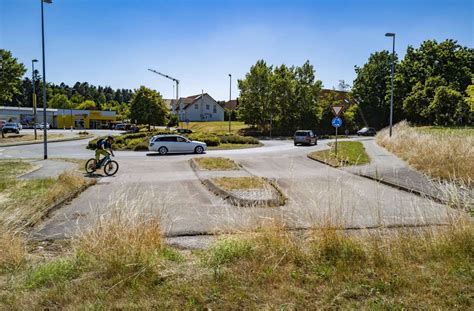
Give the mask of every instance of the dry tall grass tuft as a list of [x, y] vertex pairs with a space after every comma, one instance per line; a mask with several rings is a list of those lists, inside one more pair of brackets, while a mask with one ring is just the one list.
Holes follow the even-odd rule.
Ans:
[[10, 232], [0, 232], [0, 273], [4, 270], [14, 270], [20, 266], [25, 261], [26, 255], [26, 243], [21, 235]]
[[23, 230], [35, 224], [46, 216], [52, 207], [61, 200], [68, 198], [70, 195], [90, 184], [95, 182], [95, 180], [86, 179], [77, 173], [73, 172], [65, 172], [60, 175], [57, 180], [52, 179], [30, 180], [19, 180], [15, 182], [13, 187], [6, 190], [6, 197], [0, 204], [0, 228], [15, 230]]
[[419, 131], [415, 128], [410, 126], [405, 120], [393, 126], [393, 135], [390, 139], [387, 129], [380, 131], [376, 138], [377, 143], [405, 160], [415, 168], [431, 176], [447, 180], [461, 180], [471, 185], [474, 181], [474, 136], [468, 136], [456, 135], [451, 132], [442, 135]]
[[151, 218], [137, 210], [125, 207], [121, 208], [117, 208], [108, 215], [101, 217], [91, 231], [84, 232], [74, 241], [75, 249], [80, 253], [86, 255], [89, 259], [93, 260], [98, 267], [109, 276], [114, 275], [123, 276], [137, 273], [140, 274], [149, 271], [153, 271], [158, 263], [156, 260], [165, 246], [163, 240], [161, 228], [159, 222], [156, 218]]

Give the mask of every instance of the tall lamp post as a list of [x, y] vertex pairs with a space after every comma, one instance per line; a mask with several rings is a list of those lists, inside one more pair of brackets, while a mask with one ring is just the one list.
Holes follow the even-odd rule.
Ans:
[[47, 115], [46, 111], [47, 107], [46, 92], [46, 84], [45, 61], [45, 51], [44, 28], [44, 3], [52, 4], [52, 0], [40, 0], [41, 2], [41, 16], [42, 38], [42, 59], [43, 81], [42, 89], [43, 95], [43, 126], [44, 132], [43, 136], [44, 140], [44, 157], [45, 161], [48, 157], [47, 150], [47, 125], [46, 121]]
[[33, 119], [34, 135], [36, 141], [37, 139], [37, 131], [36, 127], [37, 119], [37, 100], [36, 96], [35, 85], [36, 75], [34, 67], [34, 63], [38, 62], [38, 60], [37, 59], [33, 59], [32, 62], [32, 95], [33, 107], [34, 115]]
[[385, 36], [388, 37], [392, 37], [392, 47], [391, 68], [391, 89], [390, 110], [390, 117], [389, 124], [390, 122], [389, 130], [389, 134], [390, 138], [392, 135], [393, 115], [393, 107], [394, 87], [394, 70], [395, 50], [395, 33], [386, 33]]
[[229, 122], [229, 135], [231, 132], [231, 120], [232, 116], [231, 101], [231, 90], [232, 80], [232, 76], [231, 74], [227, 75], [229, 76], [229, 111], [228, 109], [229, 116], [228, 114]]

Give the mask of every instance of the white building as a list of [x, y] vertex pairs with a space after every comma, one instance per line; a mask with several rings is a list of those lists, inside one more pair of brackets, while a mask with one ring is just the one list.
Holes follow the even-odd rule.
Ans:
[[201, 121], [224, 121], [224, 108], [208, 94], [204, 93], [203, 95], [200, 94], [191, 96], [184, 98], [180, 98], [176, 104], [175, 100], [170, 101], [171, 109], [172, 112], [178, 115], [180, 121], [185, 121], [189, 120], [190, 122]]

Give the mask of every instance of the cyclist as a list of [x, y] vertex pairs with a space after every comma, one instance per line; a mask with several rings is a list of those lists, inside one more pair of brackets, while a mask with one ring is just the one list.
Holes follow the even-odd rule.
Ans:
[[97, 148], [95, 152], [96, 167], [99, 168], [101, 164], [102, 160], [99, 161], [100, 155], [102, 155], [105, 157], [109, 155], [115, 156], [112, 149], [112, 145], [115, 139], [111, 136], [109, 136], [105, 139], [100, 139], [97, 143]]

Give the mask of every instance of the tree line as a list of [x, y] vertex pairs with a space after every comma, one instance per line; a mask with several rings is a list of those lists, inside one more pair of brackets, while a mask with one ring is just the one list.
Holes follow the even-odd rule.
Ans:
[[427, 125], [471, 125], [474, 120], [474, 49], [459, 45], [455, 40], [446, 40], [439, 43], [434, 40], [427, 40], [417, 48], [409, 46], [403, 59], [399, 61], [397, 56], [387, 51], [373, 52], [364, 65], [355, 67], [356, 77], [351, 88], [342, 80], [339, 89], [349, 91], [343, 96], [339, 96], [337, 91], [322, 90], [322, 82], [316, 79], [314, 68], [308, 61], [300, 67], [282, 65], [274, 67], [261, 60], [251, 67], [244, 79], [238, 81], [240, 92], [239, 118], [267, 134], [271, 129], [276, 134], [290, 134], [296, 129], [312, 129], [320, 133], [333, 133], [330, 121], [333, 116], [331, 106], [342, 105], [346, 108], [342, 117], [344, 122], [343, 128], [352, 131], [359, 127], [366, 126], [382, 128], [388, 125], [390, 108], [391, 78], [391, 62], [393, 58], [395, 68], [394, 83], [394, 122], [406, 119], [414, 124]]

